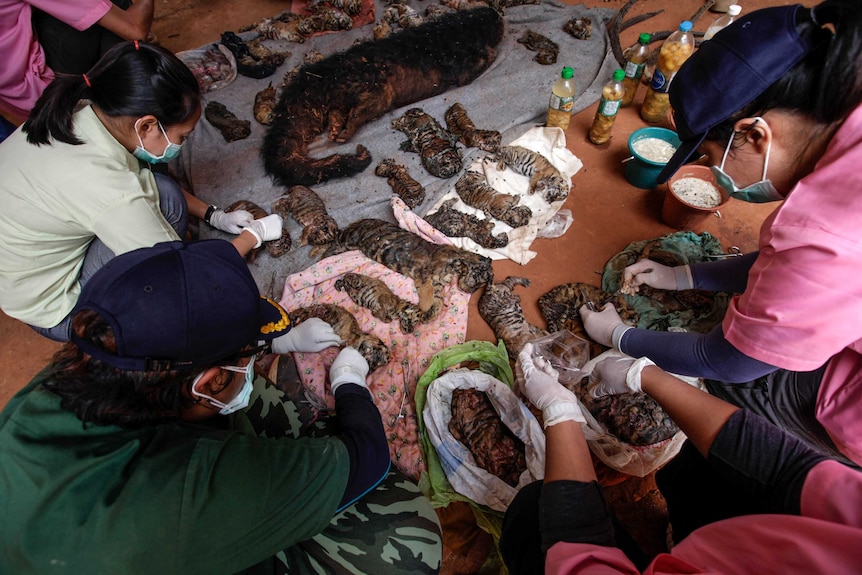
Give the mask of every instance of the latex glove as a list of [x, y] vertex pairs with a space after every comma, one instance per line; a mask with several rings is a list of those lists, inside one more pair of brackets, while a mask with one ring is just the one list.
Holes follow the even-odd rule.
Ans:
[[366, 380], [369, 369], [369, 365], [363, 356], [354, 348], [348, 346], [342, 349], [332, 364], [329, 370], [332, 394], [335, 394], [338, 387], [345, 383], [353, 383], [368, 388]]
[[321, 351], [329, 347], [339, 345], [341, 341], [340, 337], [335, 333], [331, 325], [319, 318], [311, 317], [295, 326], [287, 333], [273, 340], [271, 346], [273, 353], [284, 354], [290, 352], [304, 352], [311, 353]]
[[636, 359], [626, 356], [615, 356], [603, 360], [595, 365], [590, 375], [590, 394], [596, 398], [603, 396], [636, 392], [641, 392], [641, 373], [645, 367], [654, 363], [646, 357]]
[[619, 343], [624, 332], [633, 328], [623, 323], [618, 313], [612, 304], [606, 303], [602, 310], [598, 311], [590, 311], [586, 305], [580, 306], [579, 313], [584, 325], [584, 327], [591, 339], [602, 345], [619, 349]]
[[241, 231], [248, 231], [254, 235], [257, 241], [255, 248], [261, 247], [263, 241], [270, 241], [280, 239], [283, 229], [283, 220], [281, 216], [277, 214], [271, 214], [263, 218], [255, 219], [245, 227]]
[[532, 357], [533, 343], [526, 343], [518, 355], [518, 367], [523, 375], [521, 381], [521, 391], [533, 405], [542, 411], [543, 419], [545, 428], [564, 421], [574, 421], [584, 424], [586, 421], [582, 413], [575, 395], [559, 383], [557, 371], [544, 359]]
[[620, 291], [625, 294], [632, 295], [638, 292], [640, 285], [647, 285], [657, 289], [670, 290], [684, 290], [693, 288], [693, 282], [689, 265], [675, 266], [667, 266], [648, 259], [643, 259], [623, 269], [623, 281]]
[[211, 226], [222, 231], [233, 234], [240, 234], [243, 228], [247, 226], [254, 221], [253, 215], [249, 212], [245, 210], [237, 210], [228, 212], [218, 209], [211, 214], [209, 222]]

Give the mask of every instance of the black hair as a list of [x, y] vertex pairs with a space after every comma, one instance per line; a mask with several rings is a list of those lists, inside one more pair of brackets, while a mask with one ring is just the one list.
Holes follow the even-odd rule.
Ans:
[[804, 115], [825, 126], [834, 125], [844, 121], [862, 101], [862, 9], [857, 0], [827, 0], [810, 9], [802, 7], [797, 11], [797, 30], [811, 42], [812, 48], [806, 56], [781, 78], [744, 108], [708, 132], [707, 140], [727, 141], [737, 120], [744, 117], [760, 116], [770, 109], [781, 109]]
[[50, 138], [73, 145], [83, 144], [74, 133], [72, 116], [80, 100], [87, 99], [110, 117], [154, 115], [165, 127], [182, 123], [193, 117], [200, 105], [200, 89], [194, 76], [186, 65], [170, 52], [156, 45], [135, 41], [118, 43], [108, 50], [85, 75], [58, 75], [46, 88], [22, 128], [31, 144], [50, 144]]
[[[194, 370], [140, 371], [126, 371], [115, 368], [88, 355], [70, 341], [55, 354], [48, 379], [44, 382], [44, 387], [61, 398], [61, 406], [74, 414], [86, 424], [109, 425], [132, 428], [179, 420], [181, 413], [195, 403], [182, 391], [188, 388], [195, 376], [210, 367], [221, 365], [235, 365], [246, 353], [240, 350], [233, 356]], [[89, 310], [81, 310], [72, 319], [72, 328], [79, 337], [108, 351], [116, 352], [115, 338], [109, 323], [99, 313]], [[222, 372], [221, 380], [213, 380], [214, 386], [227, 386], [234, 375], [230, 372]]]

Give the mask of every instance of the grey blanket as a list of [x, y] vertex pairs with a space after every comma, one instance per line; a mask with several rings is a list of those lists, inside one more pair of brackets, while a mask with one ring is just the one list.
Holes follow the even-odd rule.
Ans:
[[[391, 128], [390, 122], [412, 107], [419, 107], [439, 121], [445, 128], [444, 113], [453, 104], [460, 101], [477, 128], [501, 131], [504, 146], [532, 127], [543, 123], [551, 88], [563, 66], [573, 66], [577, 92], [574, 111], [580, 111], [598, 100], [602, 87], [617, 66], [610, 52], [605, 23], [616, 11], [564, 5], [553, 0], [543, 0], [543, 4], [512, 7], [505, 12], [506, 29], [496, 61], [473, 83], [393, 111], [362, 127], [351, 141], [339, 146], [321, 136], [310, 147], [311, 156], [319, 157], [335, 152], [353, 152], [359, 142], [370, 150], [373, 159], [370, 167], [355, 177], [332, 180], [314, 187], [340, 227], [362, 218], [377, 218], [394, 221], [390, 206], [392, 192], [385, 178], [374, 175], [374, 167], [386, 157], [406, 166], [411, 175], [426, 188], [426, 200], [414, 211], [423, 216], [440, 197], [452, 188], [460, 174], [448, 179], [438, 179], [423, 169], [418, 155], [398, 149], [405, 135]], [[257, 80], [238, 75], [232, 84], [204, 96], [205, 101], [219, 101], [240, 118], [252, 121], [250, 137], [229, 143], [203, 116], [185, 146], [177, 168], [197, 197], [223, 208], [238, 199], [249, 199], [270, 212], [273, 201], [286, 192], [265, 173], [258, 149], [267, 128], [254, 120], [252, 110], [255, 94], [270, 84], [278, 85], [286, 72], [298, 65], [306, 52], [313, 48], [326, 55], [349, 48], [357, 39], [371, 39], [373, 23], [353, 30], [317, 36], [301, 44], [272, 40], [268, 45], [293, 52], [272, 77]], [[288, 222], [294, 246], [289, 253], [276, 260], [262, 251], [250, 267], [263, 294], [280, 297], [285, 276], [303, 270], [314, 261], [309, 246], [300, 246], [301, 229], [295, 221]], [[537, 54], [516, 41], [529, 29], [553, 39], [560, 47], [557, 63], [543, 66], [532, 59]], [[562, 30], [570, 18], [588, 16], [594, 24], [590, 40], [578, 40]], [[465, 167], [488, 152], [462, 147]], [[203, 224], [199, 231], [200, 238], [230, 237]], [[427, 3], [411, 0], [410, 4], [422, 14]], [[376, 0], [376, 18], [382, 15], [385, 2]]]

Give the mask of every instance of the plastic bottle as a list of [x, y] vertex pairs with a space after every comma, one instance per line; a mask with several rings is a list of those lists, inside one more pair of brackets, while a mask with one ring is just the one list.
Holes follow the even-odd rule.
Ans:
[[704, 41], [711, 39], [717, 32], [732, 23], [741, 12], [741, 6], [734, 4], [729, 6], [726, 14], [719, 17], [711, 23], [705, 32], [703, 38]]
[[657, 123], [665, 120], [670, 106], [668, 92], [669, 88], [674, 76], [685, 61], [694, 52], [694, 37], [691, 32], [692, 22], [685, 20], [679, 25], [679, 29], [671, 34], [664, 42], [660, 50], [655, 70], [640, 111], [641, 118], [646, 122]]
[[713, 12], [722, 13], [727, 12], [730, 5], [735, 4], [734, 0], [715, 0], [709, 10]]
[[629, 48], [628, 52], [628, 57], [625, 66], [625, 77], [623, 81], [625, 92], [622, 101], [621, 106], [626, 107], [631, 104], [635, 96], [640, 83], [644, 68], [650, 54], [649, 44], [651, 39], [651, 35], [647, 33], [641, 33], [636, 44]]
[[574, 70], [570, 67], [563, 67], [560, 77], [553, 86], [549, 102], [546, 121], [546, 127], [559, 127], [566, 131], [569, 125], [573, 108], [575, 89], [575, 85], [572, 79]]
[[626, 71], [619, 69], [614, 71], [612, 79], [603, 86], [601, 99], [588, 135], [589, 140], [595, 144], [602, 144], [608, 141], [625, 92], [624, 81]]

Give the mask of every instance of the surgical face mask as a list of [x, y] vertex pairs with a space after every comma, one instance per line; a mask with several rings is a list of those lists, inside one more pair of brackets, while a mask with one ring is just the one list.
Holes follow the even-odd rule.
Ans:
[[[716, 183], [726, 191], [731, 197], [752, 203], [764, 203], [783, 199], [774, 186], [766, 177], [771, 146], [771, 139], [768, 145], [764, 162], [763, 171], [761, 180], [743, 188], [738, 188], [731, 176], [724, 171], [724, 166], [735, 134], [732, 134], [725, 150], [720, 166], [711, 166], [710, 168], [716, 179]], [[758, 117], [749, 129], [753, 128], [757, 122], [766, 122]]]
[[182, 146], [171, 142], [160, 122], [158, 124], [160, 129], [168, 143], [163, 153], [159, 156], [155, 156], [144, 148], [143, 142], [138, 130], [138, 126], [143, 118], [136, 120], [134, 128], [140, 144], [135, 149], [132, 154], [137, 158], [150, 164], [159, 163], [166, 163], [178, 157], [181, 151]]
[[191, 391], [194, 396], [206, 399], [215, 406], [220, 408], [219, 414], [227, 415], [241, 409], [245, 408], [249, 403], [249, 399], [253, 388], [254, 370], [254, 365], [255, 359], [253, 356], [246, 367], [229, 366], [221, 366], [218, 368], [228, 371], [244, 373], [245, 375], [243, 386], [234, 398], [226, 404], [210, 396], [201, 393], [196, 390], [195, 386], [204, 373], [199, 374], [193, 381]]

